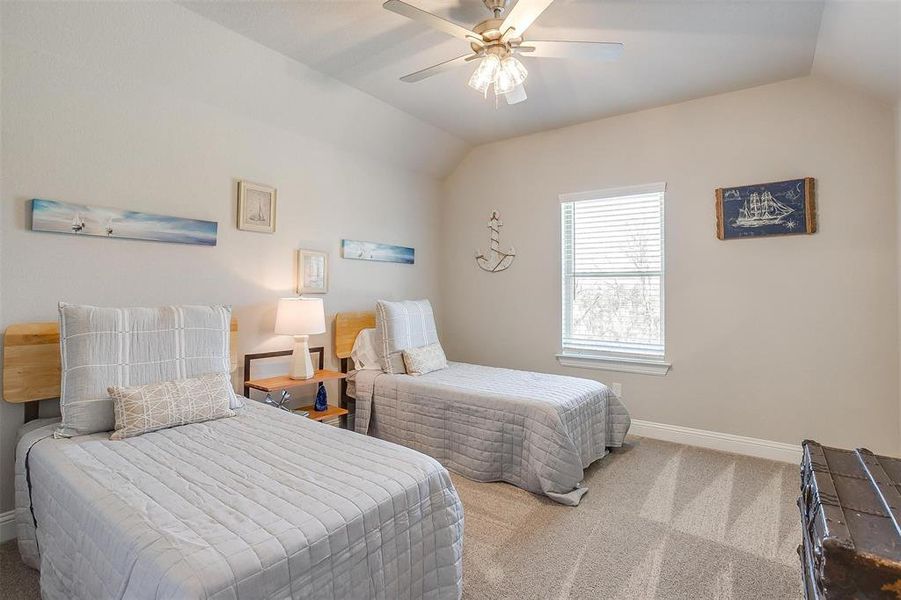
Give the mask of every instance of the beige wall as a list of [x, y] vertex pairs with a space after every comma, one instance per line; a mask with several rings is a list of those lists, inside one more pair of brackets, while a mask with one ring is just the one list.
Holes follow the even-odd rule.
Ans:
[[[294, 250], [308, 248], [330, 252], [331, 288], [325, 299], [327, 313], [369, 308], [377, 297], [409, 298], [437, 295], [437, 243], [434, 238], [441, 184], [429, 173], [457, 155], [462, 146], [453, 138], [355, 90], [329, 80], [177, 6], [165, 4], [33, 4], [3, 6], [2, 87], [2, 194], [0, 238], [2, 309], [0, 326], [22, 321], [55, 319], [57, 301], [106, 305], [155, 305], [167, 303], [233, 303], [240, 322], [239, 352], [290, 348], [289, 339], [272, 335], [276, 298], [294, 293]], [[87, 203], [219, 221], [219, 236], [216, 248], [67, 236], [29, 231], [29, 200], [35, 197]], [[237, 231], [235, 227], [235, 178], [271, 183], [280, 190], [276, 235]], [[416, 247], [415, 266], [342, 260], [338, 248], [342, 237], [397, 243]], [[22, 406], [0, 404], [0, 512], [11, 509], [15, 433], [22, 420]], [[311, 342], [331, 346], [331, 335], [321, 335]], [[258, 107], [248, 92], [254, 87], [262, 96]], [[402, 149], [397, 153], [382, 152], [385, 147]]]
[[[807, 437], [842, 446], [864, 445], [891, 453], [899, 448], [898, 324], [893, 110], [815, 78], [804, 78], [532, 135], [475, 148], [447, 181], [442, 209], [442, 338], [452, 359], [566, 374], [622, 383], [625, 403], [638, 419], [792, 443]], [[565, 368], [556, 364], [561, 324], [559, 193], [666, 181], [666, 347], [673, 370], [665, 377]], [[816, 235], [719, 242], [714, 235], [713, 191], [716, 187], [803, 177], [817, 178], [820, 230]], [[483, 273], [474, 263], [473, 251], [488, 246], [485, 222], [491, 209], [499, 209], [503, 220], [502, 245], [514, 244], [518, 253], [514, 267], [500, 274]]]

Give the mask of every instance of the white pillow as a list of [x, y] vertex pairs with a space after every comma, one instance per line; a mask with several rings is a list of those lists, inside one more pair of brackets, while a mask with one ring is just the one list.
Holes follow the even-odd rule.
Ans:
[[355, 341], [351, 354], [355, 369], [360, 370], [382, 370], [377, 349], [377, 334], [375, 328], [368, 328], [360, 331]]
[[391, 302], [378, 300], [376, 310], [376, 320], [379, 342], [378, 353], [383, 370], [389, 373], [405, 373], [406, 369], [403, 360], [402, 351], [409, 348], [417, 348], [439, 342], [431, 303], [427, 300]]
[[426, 374], [435, 371], [447, 368], [447, 360], [440, 343], [436, 343], [417, 348], [404, 349], [402, 353], [407, 374], [417, 376]]
[[[109, 386], [127, 387], [193, 377], [209, 373], [230, 374], [230, 306], [169, 306], [154, 308], [108, 308], [60, 303], [61, 397], [60, 402], [62, 421], [56, 433], [57, 438], [113, 430], [115, 424], [113, 402], [107, 391]], [[235, 396], [232, 408], [243, 406], [243, 402]]]

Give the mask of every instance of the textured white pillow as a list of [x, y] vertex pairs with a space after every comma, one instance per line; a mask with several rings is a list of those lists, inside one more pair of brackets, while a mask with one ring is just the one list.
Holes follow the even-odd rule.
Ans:
[[[60, 402], [62, 422], [55, 435], [65, 437], [112, 430], [114, 426], [113, 402], [106, 391], [109, 386], [127, 387], [188, 378], [210, 373], [230, 373], [230, 334], [231, 306], [169, 306], [154, 308], [106, 308], [60, 303], [61, 395]], [[232, 408], [244, 406], [236, 396]]]
[[423, 375], [435, 371], [447, 368], [447, 360], [440, 343], [436, 343], [417, 348], [404, 349], [402, 353], [407, 374], [412, 375]]
[[428, 300], [392, 302], [388, 301], [378, 301], [376, 309], [376, 320], [379, 344], [378, 351], [383, 370], [389, 373], [406, 373], [402, 355], [404, 349], [420, 347], [439, 342], [432, 307]]
[[119, 440], [166, 428], [234, 416], [235, 412], [230, 407], [235, 395], [228, 377], [225, 373], [213, 373], [198, 377], [133, 387], [109, 387], [108, 392], [113, 401], [115, 417], [115, 430], [109, 439]]
[[368, 328], [360, 331], [354, 343], [351, 355], [355, 368], [359, 370], [382, 370], [377, 348], [377, 334], [375, 328]]

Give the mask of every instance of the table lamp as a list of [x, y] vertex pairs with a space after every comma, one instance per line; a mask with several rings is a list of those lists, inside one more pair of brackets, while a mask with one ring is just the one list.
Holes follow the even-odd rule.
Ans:
[[315, 373], [310, 355], [308, 341], [310, 335], [325, 333], [326, 330], [323, 301], [319, 298], [292, 297], [279, 299], [275, 325], [275, 334], [294, 336], [294, 342], [291, 369], [289, 375], [291, 379], [311, 379]]

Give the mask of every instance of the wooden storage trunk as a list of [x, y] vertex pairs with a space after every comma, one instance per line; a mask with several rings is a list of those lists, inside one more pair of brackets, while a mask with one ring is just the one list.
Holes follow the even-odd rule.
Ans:
[[803, 542], [798, 550], [802, 565], [805, 594], [808, 600], [838, 600], [901, 599], [901, 487], [901, 460], [875, 455], [867, 449], [845, 450], [826, 447], [807, 439], [803, 444], [803, 455], [801, 467], [801, 495], [798, 501], [802, 520]]

